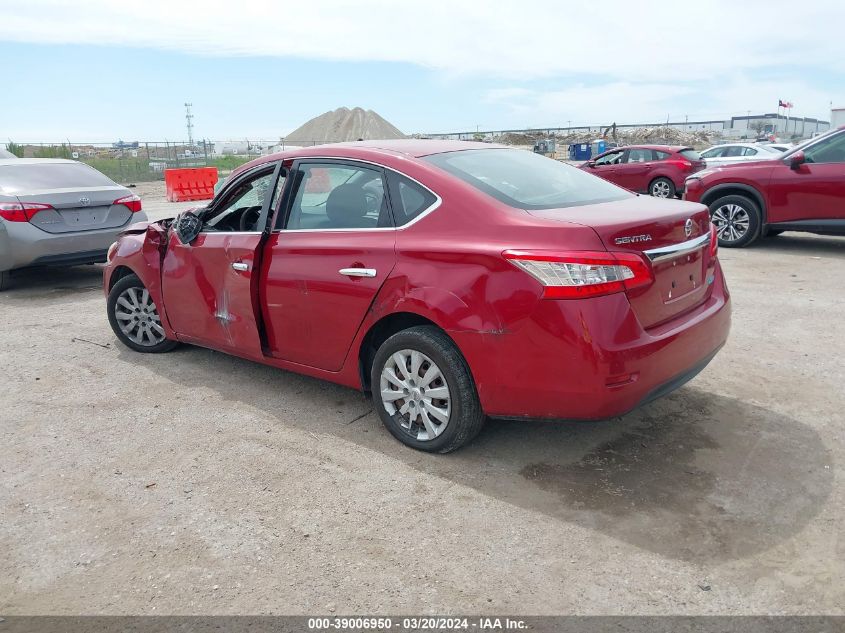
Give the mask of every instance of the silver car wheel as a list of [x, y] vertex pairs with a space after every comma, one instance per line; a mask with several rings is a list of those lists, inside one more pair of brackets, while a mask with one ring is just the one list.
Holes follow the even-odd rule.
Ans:
[[138, 287], [129, 287], [119, 295], [115, 304], [114, 314], [122, 333], [133, 342], [144, 347], [152, 347], [164, 341], [165, 336], [156, 307], [147, 289]]
[[448, 425], [451, 413], [451, 399], [449, 389], [441, 370], [427, 355], [415, 350], [405, 349], [394, 353], [386, 362], [381, 372], [380, 385], [381, 399], [387, 413], [393, 417], [399, 414], [399, 423], [405, 432], [419, 441], [432, 440], [441, 435]]
[[747, 210], [739, 205], [731, 203], [719, 207], [713, 212], [712, 219], [713, 224], [716, 226], [718, 239], [727, 242], [734, 242], [740, 240], [748, 232], [750, 224], [750, 218]]
[[651, 191], [651, 196], [661, 198], [666, 198], [670, 197], [671, 193], [671, 189], [669, 183], [663, 180], [658, 180], [652, 184]]

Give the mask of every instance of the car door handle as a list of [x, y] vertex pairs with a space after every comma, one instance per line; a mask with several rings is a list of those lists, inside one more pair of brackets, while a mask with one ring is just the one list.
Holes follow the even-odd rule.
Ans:
[[249, 270], [249, 264], [248, 264], [244, 262], [233, 262], [231, 265], [234, 270], [239, 271], [245, 271]]
[[339, 270], [339, 273], [344, 276], [355, 277], [361, 277], [372, 278], [376, 277], [377, 273], [376, 269], [366, 268], [344, 268]]

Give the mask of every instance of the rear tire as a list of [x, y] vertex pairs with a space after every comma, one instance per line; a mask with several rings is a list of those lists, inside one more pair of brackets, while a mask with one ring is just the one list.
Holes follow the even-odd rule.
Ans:
[[748, 246], [759, 237], [761, 224], [761, 214], [757, 205], [749, 198], [739, 195], [728, 195], [714, 201], [709, 207], [712, 221], [717, 231], [719, 246], [728, 248]]
[[11, 271], [0, 271], [0, 291], [7, 290], [11, 285]]
[[398, 332], [386, 340], [376, 352], [371, 371], [371, 385], [374, 407], [385, 426], [399, 441], [415, 449], [429, 452], [448, 453], [466, 444], [476, 436], [483, 426], [485, 419], [468, 365], [458, 349], [445, 333], [433, 326], [419, 326]]
[[670, 179], [663, 177], [658, 177], [649, 184], [649, 193], [652, 197], [665, 198], [674, 198], [676, 195], [676, 189], [674, 184]]
[[122, 278], [115, 283], [108, 296], [107, 307], [109, 323], [118, 339], [126, 346], [135, 351], [145, 353], [160, 353], [169, 351], [177, 346], [178, 342], [166, 338], [155, 303], [139, 278], [132, 274]]

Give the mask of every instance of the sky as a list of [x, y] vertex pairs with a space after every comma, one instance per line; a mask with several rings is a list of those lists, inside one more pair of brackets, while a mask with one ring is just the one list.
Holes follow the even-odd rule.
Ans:
[[0, 142], [69, 141], [73, 143], [124, 140], [170, 141], [186, 139], [184, 102], [193, 103], [195, 139], [277, 139], [320, 113], [343, 106], [375, 110], [407, 134], [624, 123], [720, 119], [775, 110], [779, 99], [795, 103], [791, 115], [828, 119], [831, 104], [845, 107], [845, 39], [841, 32], [845, 10], [842, 0], [754, 0], [642, 1], [460, 0], [270, 0], [142, 0], [0, 0], [0, 49], [3, 95], [0, 99]]

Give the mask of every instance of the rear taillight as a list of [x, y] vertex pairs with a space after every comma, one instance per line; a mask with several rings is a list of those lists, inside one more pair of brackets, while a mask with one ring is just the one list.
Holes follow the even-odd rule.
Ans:
[[693, 168], [693, 164], [686, 160], [669, 160], [665, 163], [671, 165], [678, 167], [682, 171], [689, 171]]
[[120, 204], [128, 207], [133, 214], [142, 210], [142, 206], [141, 199], [139, 196], [132, 194], [115, 200], [112, 204], [116, 205]]
[[0, 203], [0, 217], [11, 222], [29, 222], [39, 211], [52, 209], [52, 205], [37, 203]]
[[643, 257], [635, 253], [619, 252], [579, 251], [560, 253], [552, 253], [541, 251], [531, 251], [509, 250], [502, 255], [516, 266], [536, 279], [544, 286], [543, 297], [551, 299], [569, 299], [603, 295], [632, 290], [652, 283], [653, 275], [650, 266]]
[[717, 230], [716, 225], [711, 222], [710, 227], [710, 253], [711, 261], [716, 258], [718, 250], [718, 234]]

